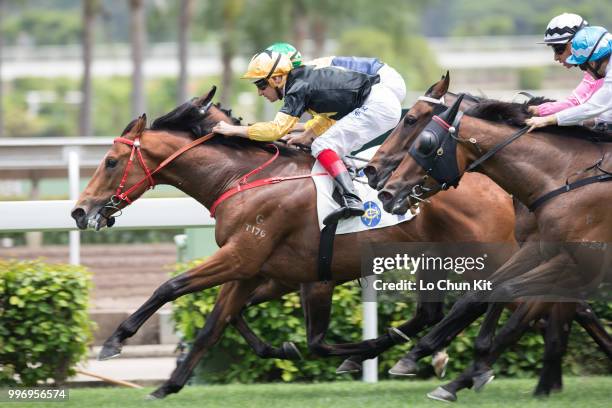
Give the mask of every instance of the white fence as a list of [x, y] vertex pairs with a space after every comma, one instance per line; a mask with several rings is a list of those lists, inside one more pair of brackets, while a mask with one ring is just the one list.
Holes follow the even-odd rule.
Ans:
[[[138, 200], [128, 207], [118, 219], [113, 229], [140, 229], [147, 228], [151, 229], [168, 228], [190, 228], [207, 226], [214, 227], [214, 221], [204, 207], [194, 199], [188, 198], [155, 198]], [[76, 230], [75, 221], [70, 217], [70, 213], [75, 204], [75, 200], [54, 200], [50, 201], [22, 201], [0, 202], [0, 231], [7, 232], [42, 231], [61, 230], [65, 231]]]

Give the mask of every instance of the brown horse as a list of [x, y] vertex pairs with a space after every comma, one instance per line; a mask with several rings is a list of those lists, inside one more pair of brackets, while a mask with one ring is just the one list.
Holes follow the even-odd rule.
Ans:
[[[457, 381], [435, 391], [433, 397], [448, 400], [456, 399], [455, 392], [459, 389], [473, 384], [473, 378], [480, 372], [485, 376], [479, 381], [486, 381], [491, 378], [488, 369], [503, 347], [517, 340], [526, 328], [529, 321], [541, 316], [548, 315], [552, 320], [546, 336], [553, 338], [558, 347], [552, 353], [547, 342], [546, 356], [564, 351], [563, 339], [566, 339], [568, 330], [565, 322], [571, 321], [576, 311], [576, 304], [560, 304], [541, 302], [527, 302], [520, 307], [507, 326], [499, 334], [491, 347], [493, 330], [501, 309], [493, 307], [483, 327], [489, 334], [480, 339], [482, 344], [477, 343], [477, 348], [487, 352], [481, 366], [476, 365], [467, 375]], [[388, 180], [381, 194], [381, 199], [386, 202], [385, 208], [391, 208], [399, 212], [410, 204], [410, 193], [417, 191], [419, 199], [425, 199], [435, 193], [439, 188], [432, 179], [440, 178], [440, 172], [433, 172], [428, 168], [429, 176], [425, 174], [409, 156]], [[528, 286], [524, 282], [542, 283], [542, 278], [547, 274], [551, 281], [560, 279], [562, 271], [572, 259], [563, 254], [553, 257], [542, 256], [539, 245], [533, 246], [526, 245], [506, 266], [505, 272], [517, 266], [517, 260], [522, 260], [521, 272], [538, 267], [528, 276], [514, 276], [515, 280], [501, 286], [508, 292], [510, 288], [519, 288], [510, 292], [514, 297]], [[448, 328], [454, 334], [458, 333], [464, 326], [457, 321], [455, 316], [463, 314], [473, 317], [474, 303], [470, 314], [465, 302], [460, 301], [451, 313], [410, 352], [394, 369], [405, 373], [413, 371], [417, 359], [427, 354], [427, 349], [441, 347], [446, 343], [445, 339], [451, 338]], [[477, 157], [484, 154], [496, 142], [483, 143], [482, 139], [487, 139], [484, 135], [492, 132], [492, 124], [481, 121], [468, 131], [462, 126], [472, 118], [464, 117], [461, 121], [460, 133], [464, 135], [458, 139], [457, 158], [461, 171]], [[533, 173], [514, 175], [507, 169], [516, 167], [527, 168], [526, 163], [549, 165], [545, 160], [531, 162], [534, 157], [508, 152], [504, 164], [508, 167], [498, 166], [492, 176], [504, 174], [508, 180], [515, 176], [514, 185], [526, 186], [526, 182]], [[598, 343], [610, 355], [610, 340], [607, 334], [594, 318], [589, 307], [582, 303], [578, 305], [578, 321], [589, 326], [589, 334], [599, 336]], [[502, 108], [509, 108], [509, 105], [486, 102], [473, 110], [472, 114], [487, 115], [488, 120], [503, 119], [507, 121], [507, 116]], [[421, 136], [415, 142], [416, 148], [431, 147], [431, 135]], [[439, 138], [431, 151], [435, 154], [443, 151], [449, 155], [449, 148], [439, 149], [442, 145]], [[537, 232], [541, 227], [542, 218], [534, 218]], [[480, 167], [493, 166], [500, 164], [493, 159]], [[525, 141], [522, 152], [531, 151], [527, 147], [530, 143]], [[547, 237], [572, 239], [561, 234]], [[569, 274], [568, 281], [574, 283], [575, 274]], [[417, 183], [410, 183], [418, 177], [424, 177]], [[440, 98], [447, 90], [443, 90], [435, 97]], [[536, 393], [545, 385], [539, 383]], [[583, 155], [582, 159], [584, 164], [587, 155]], [[540, 176], [545, 179], [547, 174], [538, 174]], [[455, 118], [447, 118], [450, 123]], [[559, 163], [562, 170], [561, 164], [567, 165], [567, 162]], [[471, 301], [479, 299], [472, 296]], [[558, 371], [560, 381], [560, 365]]]
[[[100, 357], [119, 355], [123, 341], [132, 335], [162, 305], [183, 295], [223, 284], [216, 304], [185, 361], [154, 395], [160, 397], [181, 389], [198, 360], [217, 342], [228, 323], [237, 317], [259, 286], [268, 278], [292, 284], [317, 281], [316, 264], [319, 234], [314, 185], [309, 179], [301, 179], [276, 184], [235, 195], [217, 207], [216, 239], [220, 249], [199, 266], [167, 281], [156, 290], [151, 298], [121, 325], [105, 344]], [[338, 282], [360, 277], [360, 260], [355, 249], [365, 244], [376, 242], [513, 242], [514, 217], [510, 198], [483, 176], [466, 177], [465, 188], [439, 196], [414, 220], [391, 227], [338, 236], [334, 246], [333, 276]], [[264, 145], [246, 140], [216, 136], [199, 146], [185, 152], [152, 177], [154, 182], [174, 185], [209, 208], [224, 191], [236, 185], [244, 174], [270, 159], [272, 153]], [[123, 140], [138, 141], [144, 164], [152, 169], [177, 151], [192, 142], [192, 137], [205, 133], [223, 116], [215, 106], [204, 109], [190, 107], [175, 121], [165, 117], [155, 121], [150, 129], [146, 129], [146, 117], [142, 117], [130, 124], [123, 135]], [[72, 215], [81, 229], [91, 223], [101, 228], [110, 222], [112, 215], [127, 204], [116, 197], [118, 185], [133, 186], [147, 175], [136, 165], [121, 180], [132, 150], [123, 143], [116, 143], [109, 151], [78, 201]], [[261, 177], [309, 174], [313, 162], [310, 156], [279, 147], [281, 156], [261, 172]], [[129, 199], [133, 201], [146, 191], [146, 185], [142, 184], [130, 192]], [[257, 219], [264, 234], [257, 234], [245, 226], [255, 224]], [[483, 213], [477, 209], [481, 205], [495, 207], [498, 211]], [[499, 254], [499, 259], [489, 259], [493, 263], [501, 264], [510, 254]], [[201, 98], [202, 106], [210, 98]], [[472, 207], [464, 202], [479, 203]], [[317, 324], [313, 317], [308, 323]]]

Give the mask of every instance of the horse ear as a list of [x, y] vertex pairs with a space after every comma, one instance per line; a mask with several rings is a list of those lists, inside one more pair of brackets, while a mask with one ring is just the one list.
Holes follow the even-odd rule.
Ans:
[[430, 96], [434, 98], [439, 99], [443, 97], [448, 91], [449, 86], [450, 82], [450, 78], [449, 71], [447, 71], [446, 74], [441, 77], [440, 81], [437, 82], [433, 87]]
[[217, 87], [213, 85], [211, 89], [207, 94], [203, 95], [194, 101], [194, 105], [198, 106], [196, 107], [201, 107], [206, 105], [211, 102], [216, 92]]
[[461, 93], [458, 97], [454, 104], [448, 109], [440, 115], [438, 116], [442, 119], [447, 123], [450, 124], [454, 121], [465, 94]]
[[137, 135], [139, 135], [146, 129], [147, 119], [146, 115], [144, 112], [137, 120], [133, 128], [133, 133]]

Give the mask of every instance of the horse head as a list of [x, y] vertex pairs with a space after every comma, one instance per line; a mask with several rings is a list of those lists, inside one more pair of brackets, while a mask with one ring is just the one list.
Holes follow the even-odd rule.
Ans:
[[158, 171], [166, 164], [166, 160], [183, 145], [189, 144], [190, 139], [183, 136], [186, 132], [198, 137], [210, 132], [211, 127], [220, 120], [232, 120], [224, 111], [211, 103], [216, 90], [214, 86], [209, 92], [182, 105], [153, 122], [151, 129], [147, 129], [147, 119], [145, 114], [134, 120], [129, 124], [119, 137], [115, 139], [113, 145], [104, 157], [85, 189], [81, 194], [71, 214], [80, 230], [92, 227], [98, 230], [103, 227], [111, 227], [115, 221], [114, 215], [159, 183], [166, 181]]
[[[125, 206], [124, 202], [118, 198], [125, 186], [135, 185], [145, 174], [153, 164], [142, 154], [141, 148], [149, 140], [144, 136], [147, 120], [145, 113], [138, 118], [129, 123], [119, 138], [115, 139], [111, 149], [107, 152], [84, 191], [81, 194], [71, 214], [80, 230], [93, 227], [97, 230], [105, 226], [111, 227], [114, 223], [113, 214]], [[145, 192], [146, 186], [139, 186], [142, 187], [132, 192], [130, 200], [134, 200]]]
[[[441, 79], [430, 87], [423, 96], [419, 97], [417, 101], [406, 114], [403, 119], [379, 150], [368, 166], [372, 166], [368, 175], [371, 187], [375, 182], [375, 187], [380, 190], [379, 198], [383, 204], [384, 211], [402, 214], [408, 211], [409, 207], [421, 200], [420, 191], [410, 191], [405, 189], [397, 190], [399, 184], [389, 182], [400, 164], [408, 154], [410, 148], [419, 135], [430, 121], [434, 115], [440, 115], [448, 108], [449, 104], [453, 104], [459, 99], [457, 95], [448, 91], [450, 80], [448, 71]], [[473, 97], [466, 97], [460, 103], [461, 109], [467, 109], [475, 105], [478, 101]], [[385, 163], [381, 167], [379, 163]]]
[[382, 189], [385, 183], [402, 160], [414, 137], [422, 130], [434, 111], [444, 108], [444, 97], [447, 93], [450, 81], [450, 76], [448, 72], [443, 77], [428, 89], [424, 96], [420, 98], [410, 109], [396, 127], [377, 151], [364, 170], [370, 186], [378, 190]]

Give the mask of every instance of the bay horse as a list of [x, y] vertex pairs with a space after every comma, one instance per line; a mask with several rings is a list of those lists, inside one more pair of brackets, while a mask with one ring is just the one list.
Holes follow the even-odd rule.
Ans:
[[[364, 169], [371, 187], [382, 190], [392, 173], [402, 161], [412, 143], [434, 114], [442, 112], [456, 101], [458, 95], [448, 92], [450, 77], [448, 72], [425, 92], [404, 116], [402, 126], [398, 126], [378, 150], [376, 154]], [[560, 389], [562, 385], [561, 359], [564, 353], [569, 334], [569, 328], [561, 318], [560, 311], [556, 310], [546, 321], [544, 337], [545, 345], [544, 364], [538, 384], [535, 390], [535, 395], [548, 395], [552, 389]], [[581, 302], [576, 306], [574, 319], [578, 321], [606, 354], [612, 359], [612, 339], [607, 333], [587, 303]], [[518, 201], [514, 200], [516, 219], [515, 235], [519, 243], [539, 240], [539, 234], [534, 216]], [[490, 344], [490, 332], [492, 321], [488, 327], [484, 326], [477, 340], [476, 356], [487, 354], [487, 344]], [[446, 400], [455, 400], [459, 388], [454, 384], [445, 386]], [[468, 96], [461, 103], [461, 109], [470, 109], [482, 100]], [[444, 344], [438, 344], [430, 350], [447, 345], [454, 336], [445, 331], [444, 335], [439, 335], [437, 339], [445, 339]], [[394, 208], [393, 203], [387, 203], [386, 211], [406, 212], [408, 207], [404, 204]], [[446, 328], [446, 324], [440, 324], [414, 348], [417, 349], [437, 332], [439, 328]], [[349, 365], [362, 361], [362, 356], [352, 356], [343, 363]], [[527, 104], [539, 104], [541, 98], [534, 98]], [[470, 307], [479, 308], [484, 312], [484, 305], [470, 304]], [[466, 319], [464, 328], [474, 319]], [[460, 384], [467, 387], [470, 378]]]
[[[100, 355], [104, 358], [119, 354], [123, 343], [162, 305], [183, 295], [223, 284], [214, 308], [185, 360], [173, 373], [170, 379], [152, 394], [157, 398], [182, 389], [199, 359], [217, 342], [228, 323], [235, 319], [261, 285], [271, 279], [292, 284], [317, 282], [317, 257], [319, 236], [314, 185], [307, 177], [271, 185], [232, 196], [216, 208], [215, 237], [220, 249], [198, 266], [162, 284], [140, 308], [118, 327], [105, 343]], [[192, 106], [188, 106], [176, 122], [167, 117], [157, 119], [149, 130], [144, 115], [131, 123], [106, 155], [77, 202], [71, 214], [81, 230], [92, 224], [99, 228], [114, 223], [113, 214], [125, 207], [129, 201], [120, 199], [124, 186], [130, 186], [129, 203], [141, 196], [149, 187], [144, 182], [174, 185], [210, 209], [218, 196], [240, 182], [243, 175], [273, 157], [267, 145], [237, 138], [226, 138], [216, 135], [195, 148], [188, 150], [154, 174], [144, 169], [153, 168], [193, 141], [193, 137], [207, 133], [222, 117], [220, 110], [210, 103], [211, 93]], [[354, 248], [373, 242], [513, 242], [514, 219], [510, 197], [484, 177], [476, 175], [465, 179], [465, 189], [441, 195], [414, 220], [391, 227], [338, 236], [335, 242], [332, 270], [335, 280], [342, 282], [360, 277], [360, 260]], [[262, 177], [308, 175], [314, 160], [308, 155], [278, 146], [281, 156], [260, 172]], [[470, 201], [497, 207], [495, 212], [484, 213], [463, 204]], [[140, 157], [142, 168], [133, 166], [125, 172], [131, 157]], [[266, 234], [256, 234], [246, 226], [257, 222]], [[501, 264], [510, 254], [499, 254], [499, 259], [489, 259], [493, 263]], [[317, 325], [317, 319], [313, 317], [307, 319], [308, 325]]]
[[[564, 324], [574, 318], [574, 313], [578, 312], [577, 318], [581, 323], [587, 325], [587, 330], [610, 357], [610, 337], [596, 320], [590, 309], [585, 303], [575, 304], [566, 304], [539, 302], [528, 302], [521, 305], [507, 326], [500, 333], [494, 343], [491, 337], [494, 333], [494, 326], [499, 316], [500, 310], [498, 306], [493, 308], [493, 312], [489, 314], [483, 325], [484, 330], [488, 326], [489, 334], [483, 338], [478, 338], [485, 343], [477, 344], [476, 349], [486, 350], [488, 358], [479, 368], [478, 364], [461, 379], [432, 393], [435, 399], [456, 400], [455, 393], [458, 389], [472, 385], [478, 371], [485, 376], [480, 381], [486, 381], [492, 377], [488, 368], [503, 347], [518, 339], [527, 327], [529, 321], [546, 314], [558, 324], [549, 326], [550, 335], [557, 344], [556, 353], [558, 354], [564, 350], [563, 338], [567, 338], [568, 327]], [[437, 185], [435, 181], [440, 178], [440, 172], [431, 177], [431, 169], [425, 174], [410, 156], [408, 156], [384, 186], [380, 198], [386, 202], [385, 208], [391, 208], [401, 213], [411, 199], [409, 194], [415, 192], [414, 187], [418, 185], [419, 197], [421, 199], [431, 196], [440, 189], [441, 183]], [[415, 361], [427, 354], [428, 350], [443, 346], [448, 338], [452, 338], [465, 326], [452, 318], [457, 315], [464, 314], [470, 315], [465, 303], [460, 301], [447, 317], [440, 323], [403, 359], [393, 368], [405, 373], [413, 371], [415, 367]], [[518, 256], [514, 261], [516, 266], [516, 260], [521, 259], [525, 264], [520, 267], [527, 270], [537, 267], [531, 276], [517, 278], [506, 285], [504, 290], [508, 290], [509, 286], [513, 288], [525, 287], [524, 281], [536, 283], [536, 279], [542, 280], [543, 275], [548, 272], [550, 279], [559, 279], [559, 275], [555, 275], [555, 271], [560, 272], [572, 260], [565, 255], [561, 255], [554, 260], [541, 256], [539, 245], [533, 246], [527, 245], [519, 251]], [[457, 137], [457, 162], [460, 168], [459, 173], [462, 173], [469, 163], [484, 154], [495, 145], [495, 142], [483, 143], [494, 126], [489, 122], [480, 121], [470, 129], [471, 133], [462, 128], [463, 137]], [[531, 163], [532, 157], [521, 155], [513, 156], [511, 152], [499, 160], [508, 166], [507, 169], [492, 159], [480, 167], [493, 166], [498, 173], [492, 172], [493, 176], [504, 173], [506, 182], [512, 178], [512, 173], [507, 170], [522, 166], [523, 170], [528, 167], [527, 162]], [[485, 102], [467, 114], [484, 114], [489, 121], [507, 117], [506, 111], [512, 106], [517, 111], [517, 104], [504, 104], [497, 102]], [[534, 219], [538, 235], [542, 226], [551, 226], [551, 219], [537, 212]], [[413, 146], [426, 144], [431, 145], [432, 136], [428, 134], [429, 140], [422, 140], [423, 131], [414, 142]], [[563, 235], [564, 234], [543, 235], [549, 239], [553, 237], [560, 239], [571, 239], [576, 237]], [[431, 150], [439, 154], [442, 143], [438, 137]], [[561, 171], [566, 169], [565, 173], [552, 173], [563, 175], [573, 167], [563, 167], [567, 162], [558, 163]], [[527, 175], [519, 173], [518, 180], [525, 185], [525, 180], [530, 180]], [[548, 165], [542, 154], [541, 160], [534, 162], [544, 166]], [[531, 142], [524, 141], [522, 153], [530, 150], [527, 146]], [[460, 125], [472, 119], [465, 115], [461, 120]], [[471, 303], [472, 313], [470, 317], [475, 318], [474, 311], [476, 303]], [[536, 393], [547, 385], [539, 383]], [[517, 289], [511, 296], [516, 296], [522, 292]], [[549, 355], [549, 345], [547, 341], [546, 355]], [[447, 119], [452, 123], [454, 113]], [[544, 174], [536, 174], [545, 178], [550, 175]], [[411, 182], [423, 176], [418, 183]], [[525, 116], [516, 121], [521, 124]], [[560, 380], [560, 364], [557, 372]], [[542, 185], [549, 188], [550, 184], [542, 183]], [[574, 168], [581, 165], [573, 162]], [[450, 150], [445, 146], [445, 154]], [[514, 188], [518, 184], [514, 179]], [[531, 257], [531, 263], [525, 262]], [[570, 156], [576, 155], [574, 150]], [[584, 154], [581, 162], [585, 162]], [[488, 170], [482, 170], [486, 175]], [[451, 147], [450, 154], [454, 154]], [[460, 156], [463, 152], [467, 156]], [[479, 299], [472, 297], [472, 301]], [[565, 327], [561, 331], [558, 327]], [[455, 113], [458, 107], [454, 106]], [[398, 197], [399, 192], [404, 193]], [[549, 143], [554, 143], [552, 138]], [[507, 146], [502, 153], [506, 152]], [[603, 187], [599, 186], [600, 192]], [[530, 176], [534, 175], [529, 171]]]

